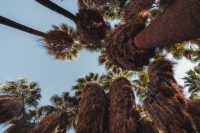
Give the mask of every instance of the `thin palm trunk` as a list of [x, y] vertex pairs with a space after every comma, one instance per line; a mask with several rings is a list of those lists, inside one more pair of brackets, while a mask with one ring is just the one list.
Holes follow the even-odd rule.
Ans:
[[109, 127], [110, 133], [136, 133], [141, 132], [141, 125], [139, 121], [140, 116], [138, 112], [136, 110], [136, 106], [134, 92], [133, 94], [132, 87], [133, 87], [129, 81], [125, 78], [121, 77], [113, 81], [112, 85], [111, 83], [110, 94], [110, 124], [109, 122], [110, 128]]
[[89, 83], [91, 84], [87, 84], [83, 93], [82, 92], [82, 97], [80, 103], [79, 116], [77, 125], [77, 129], [76, 133], [104, 133], [105, 128], [104, 125], [104, 121], [106, 110], [105, 108], [106, 104], [106, 97], [104, 91], [99, 85], [94, 83]]
[[1, 24], [14, 28], [28, 33], [38, 36], [42, 37], [46, 37], [48, 35], [46, 33], [36, 30], [26, 26], [13, 21], [9, 19], [2, 16], [0, 16], [0, 24]]
[[138, 48], [143, 48], [143, 49], [155, 47], [164, 45], [168, 45], [173, 44], [177, 42], [192, 40], [197, 38], [200, 37], [200, 4], [199, 0], [174, 0], [160, 16], [159, 16], [146, 28], [134, 38], [135, 44]]
[[0, 124], [4, 123], [18, 117], [24, 113], [24, 105], [22, 97], [16, 96], [1, 95], [0, 98]]
[[150, 77], [149, 82], [147, 95], [144, 104], [149, 113], [158, 129], [162, 130], [166, 133], [197, 133], [195, 124], [187, 109], [188, 107], [188, 103], [181, 89], [174, 79], [173, 67], [173, 63], [167, 60], [163, 59], [159, 59], [149, 65], [148, 72]]
[[75, 23], [77, 21], [77, 17], [70, 12], [59, 6], [52, 2], [48, 0], [35, 0], [35, 1], [48, 8], [66, 17], [74, 21]]

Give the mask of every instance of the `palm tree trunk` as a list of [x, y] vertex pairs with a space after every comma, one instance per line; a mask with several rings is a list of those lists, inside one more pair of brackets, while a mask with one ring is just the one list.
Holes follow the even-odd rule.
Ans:
[[136, 107], [135, 98], [134, 94], [132, 90], [132, 86], [130, 82], [125, 78], [122, 77], [120, 78], [115, 79], [111, 85], [110, 90], [110, 121], [109, 126], [110, 124], [109, 131], [111, 133], [136, 133], [141, 132], [142, 129], [139, 121], [140, 117], [139, 113], [136, 111]]
[[13, 21], [9, 19], [2, 16], [0, 16], [0, 24], [6, 25], [13, 28], [26, 32], [37, 36], [46, 37], [46, 33], [36, 30], [26, 26]]
[[105, 128], [104, 121], [106, 110], [105, 108], [106, 104], [106, 96], [103, 89], [97, 84], [95, 83], [91, 83], [87, 84], [82, 94], [79, 110], [79, 116], [77, 125], [77, 129], [76, 133], [104, 133]]
[[159, 16], [146, 28], [134, 38], [135, 44], [138, 48], [145, 48], [143, 49], [164, 45], [168, 45], [173, 44], [177, 42], [192, 40], [197, 38], [200, 37], [200, 4], [199, 0], [174, 0], [164, 12]]
[[77, 21], [77, 17], [70, 12], [59, 6], [49, 0], [35, 0], [35, 1], [48, 8], [66, 17], [74, 21], [75, 23]]

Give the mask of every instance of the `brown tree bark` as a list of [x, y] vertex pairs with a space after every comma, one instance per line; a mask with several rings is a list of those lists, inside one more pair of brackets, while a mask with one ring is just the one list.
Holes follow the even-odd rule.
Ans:
[[153, 21], [150, 25], [137, 35], [134, 39], [135, 45], [139, 48], [143, 49], [155, 47], [164, 45], [168, 45], [173, 44], [177, 42], [192, 40], [197, 38], [200, 37], [200, 1], [198, 0], [174, 0], [164, 12]]

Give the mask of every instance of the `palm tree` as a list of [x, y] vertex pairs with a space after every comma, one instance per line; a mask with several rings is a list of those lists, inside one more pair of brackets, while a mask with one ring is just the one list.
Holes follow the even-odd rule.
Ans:
[[[8, 118], [6, 119], [10, 119], [10, 117], [13, 117], [12, 119], [12, 120], [8, 123], [12, 125], [5, 131], [8, 133], [12, 133], [13, 131], [17, 131], [20, 133], [25, 133], [32, 129], [33, 125], [34, 127], [35, 119], [36, 119], [35, 116], [37, 115], [35, 111], [38, 106], [40, 98], [41, 98], [41, 93], [40, 95], [41, 90], [37, 82], [29, 82], [28, 80], [24, 79], [16, 79], [18, 80], [10, 81], [9, 81], [0, 85], [0, 89], [3, 94], [10, 96], [1, 104], [2, 108], [7, 105], [11, 106], [12, 105], [13, 107], [6, 108], [6, 110], [4, 109], [0, 110], [2, 111], [6, 111], [8, 115], [9, 116], [3, 115], [1, 115]], [[15, 114], [11, 113], [13, 112], [15, 111], [17, 116], [14, 117], [13, 116]], [[21, 117], [16, 117], [19, 116]]]
[[56, 111], [52, 113], [51, 113], [45, 117], [38, 123], [35, 125], [32, 131], [35, 133], [54, 133], [52, 132], [59, 133], [66, 133], [68, 122], [69, 124], [68, 117], [69, 119], [67, 112], [64, 110], [58, 110], [60, 111]]
[[199, 11], [200, 6], [197, 0], [189, 0], [191, 1], [185, 0], [175, 0], [171, 2], [171, 3], [162, 14], [155, 19], [150, 25], [137, 35], [134, 39], [135, 45], [139, 48], [145, 49], [164, 45], [168, 45], [173, 44], [179, 42], [191, 40], [198, 38], [199, 38], [200, 34], [199, 26], [200, 22], [200, 13], [199, 15], [200, 9]]
[[40, 132], [44, 133], [48, 132], [52, 132], [54, 131], [60, 133], [64, 133], [71, 128], [73, 128], [75, 129], [77, 121], [78, 109], [78, 100], [76, 97], [72, 96], [67, 92], [64, 92], [61, 96], [57, 95], [52, 96], [50, 100], [52, 105], [47, 105], [39, 107], [36, 113], [36, 120], [38, 121], [34, 121], [37, 123], [34, 128], [33, 131], [36, 132]]
[[110, 97], [109, 95], [110, 101], [110, 124], [109, 122], [110, 128], [110, 132], [113, 133], [136, 133], [141, 131], [140, 126], [139, 120], [140, 116], [138, 112], [137, 113], [136, 108], [135, 97], [132, 88], [133, 87], [131, 83], [125, 78], [124, 77], [120, 77], [113, 81], [110, 88]]
[[88, 132], [95, 133], [104, 133], [105, 129], [104, 124], [104, 118], [106, 111], [105, 107], [106, 105], [106, 96], [103, 89], [96, 83], [91, 83], [86, 85], [83, 94], [82, 92], [82, 97], [80, 103], [79, 112], [79, 116], [77, 126], [77, 133], [90, 133]]
[[154, 55], [154, 49], [150, 49], [144, 50], [138, 49], [134, 44], [132, 40], [132, 37], [136, 36], [136, 34], [137, 34], [145, 27], [143, 23], [131, 22], [130, 24], [128, 23], [122, 25], [116, 28], [113, 33], [109, 38], [107, 42], [106, 51], [108, 57], [111, 61], [111, 62], [117, 66], [127, 70], [138, 70], [142, 67], [149, 64], [149, 59], [153, 57]]
[[33, 29], [24, 25], [20, 24], [2, 16], [0, 16], [0, 24], [6, 25], [13, 28], [29, 33], [34, 35], [42, 37], [45, 42], [45, 43], [44, 47], [48, 50], [50, 54], [55, 56], [56, 59], [64, 59], [66, 53], [72, 46], [73, 42], [73, 38], [70, 36], [69, 36], [68, 32], [60, 30], [51, 30], [46, 33]]
[[0, 85], [0, 90], [1, 90], [3, 94], [7, 95], [11, 95], [18, 96], [22, 97], [22, 100], [24, 104], [25, 109], [34, 108], [36, 108], [38, 105], [41, 98], [41, 93], [40, 95], [41, 89], [37, 82], [30, 81], [30, 83], [27, 79], [21, 78], [16, 80], [10, 81], [9, 81]]
[[35, 0], [35, 1], [48, 8], [70, 19], [76, 23], [77, 29], [81, 36], [82, 40], [83, 40], [90, 43], [93, 42], [99, 41], [105, 38], [106, 30], [107, 27], [105, 22], [103, 18], [100, 13], [96, 10], [90, 9], [80, 9], [78, 14], [76, 15], [75, 15], [68, 11], [60, 7], [54, 3], [48, 0]]
[[106, 87], [108, 83], [107, 84], [108, 79], [107, 81], [107, 76], [105, 75], [100, 75], [97, 73], [90, 73], [88, 74], [83, 77], [81, 77], [76, 80], [76, 84], [72, 87], [72, 90], [75, 91], [75, 96], [80, 100], [82, 98], [82, 94], [85, 89], [87, 84], [93, 82], [91, 83], [96, 83], [100, 85], [100, 87], [101, 85], [103, 89], [104, 89], [108, 88]]
[[16, 96], [4, 95], [0, 95], [0, 109], [1, 107], [0, 114], [0, 124], [4, 123], [21, 116], [22, 114], [23, 116], [24, 110], [24, 104], [21, 96]]
[[165, 132], [173, 132], [180, 133], [184, 132], [191, 133], [196, 133], [196, 127], [193, 121], [193, 120], [187, 110], [188, 106], [188, 103], [180, 87], [176, 82], [174, 78], [173, 67], [174, 63], [168, 60], [164, 59], [158, 59], [149, 65], [148, 70], [149, 79], [147, 95], [146, 94], [146, 99], [144, 100], [144, 104], [149, 113], [158, 129], [159, 129]]

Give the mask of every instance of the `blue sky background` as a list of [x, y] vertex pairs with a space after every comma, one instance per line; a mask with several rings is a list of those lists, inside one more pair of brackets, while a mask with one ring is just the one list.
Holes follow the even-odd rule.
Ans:
[[[42, 96], [41, 105], [49, 104], [49, 100], [52, 95], [56, 94], [60, 94], [65, 91], [70, 91], [71, 87], [75, 82], [76, 79], [90, 72], [96, 72], [101, 73], [105, 72], [104, 67], [102, 66], [98, 66], [98, 53], [90, 53], [86, 51], [82, 51], [78, 59], [74, 61], [58, 61], [53, 59], [53, 57], [48, 55], [46, 50], [42, 48], [41, 44], [38, 41], [39, 37], [32, 35], [16, 30], [10, 28], [0, 24], [0, 83], [11, 80], [14, 80], [20, 77], [24, 77], [28, 79], [33, 81], [37, 81], [42, 89]], [[16, 21], [31, 27], [45, 32], [51, 29], [51, 25], [59, 25], [62, 23], [66, 23], [69, 25], [74, 26], [74, 24], [68, 19], [40, 5], [33, 0], [0, 0], [0, 15]], [[185, 60], [183, 60], [175, 67], [176, 77], [179, 83], [183, 85], [183, 81], [181, 79], [184, 75], [187, 70], [193, 67], [194, 65]], [[58, 0], [52, 0], [52, 1], [76, 14], [77, 10], [76, 0], [65, 0], [63, 3]], [[1, 128], [0, 132], [2, 132]]]

